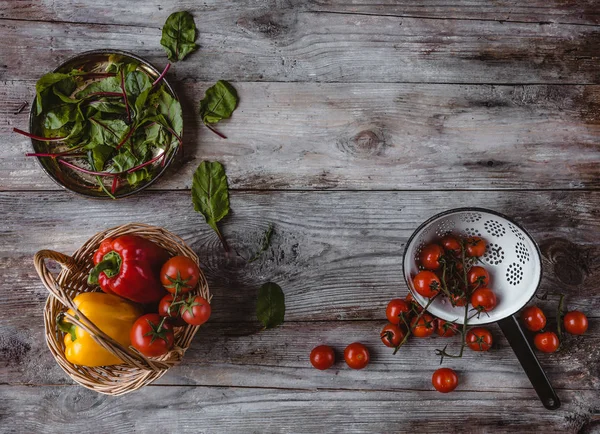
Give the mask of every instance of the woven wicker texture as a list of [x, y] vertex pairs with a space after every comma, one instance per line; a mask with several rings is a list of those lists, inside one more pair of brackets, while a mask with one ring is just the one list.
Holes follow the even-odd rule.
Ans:
[[[133, 234], [149, 239], [165, 249], [171, 256], [180, 255], [189, 257], [199, 265], [199, 258], [180, 238], [161, 228], [136, 223], [116, 227], [97, 234], [88, 241], [70, 257], [60, 253], [48, 250], [39, 251], [34, 258], [35, 267], [44, 285], [51, 294], [46, 301], [44, 314], [46, 342], [58, 365], [76, 382], [89, 389], [108, 395], [122, 395], [135, 390], [154, 381], [164, 375], [169, 368], [179, 363], [190, 344], [199, 327], [189, 325], [175, 329], [175, 346], [170, 352], [160, 357], [150, 359], [144, 356], [132, 347], [125, 348], [100, 330], [80, 312], [76, 308], [72, 301], [79, 293], [97, 290], [87, 285], [87, 277], [93, 265], [92, 258], [94, 253], [105, 238]], [[71, 315], [65, 313], [65, 319], [87, 331], [103, 347], [123, 360], [125, 364], [103, 367], [87, 367], [73, 364], [67, 361], [64, 355], [64, 334], [58, 330], [56, 323], [58, 314], [65, 312], [69, 307], [76, 312], [78, 319]], [[205, 277], [201, 271], [198, 286], [192, 292], [210, 301], [211, 297]], [[46, 259], [55, 261], [63, 267], [56, 278], [44, 263]]]

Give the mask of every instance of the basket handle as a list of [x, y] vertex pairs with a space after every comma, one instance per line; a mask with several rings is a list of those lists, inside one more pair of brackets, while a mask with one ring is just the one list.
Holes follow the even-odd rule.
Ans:
[[[169, 360], [162, 361], [150, 360], [128, 348], [124, 347], [101, 330], [82, 313], [81, 313], [68, 295], [57, 281], [51, 271], [47, 268], [45, 260], [47, 259], [52, 260], [60, 264], [62, 268], [72, 272], [78, 271], [79, 267], [75, 260], [71, 257], [55, 251], [49, 250], [41, 250], [34, 255], [34, 265], [38, 274], [47, 290], [65, 306], [71, 309], [76, 313], [75, 317], [67, 313], [64, 316], [72, 323], [88, 332], [92, 338], [102, 347], [116, 355], [123, 360], [142, 369], [158, 371], [169, 368], [177, 363], [177, 361]], [[173, 353], [182, 353], [182, 351], [174, 348]]]

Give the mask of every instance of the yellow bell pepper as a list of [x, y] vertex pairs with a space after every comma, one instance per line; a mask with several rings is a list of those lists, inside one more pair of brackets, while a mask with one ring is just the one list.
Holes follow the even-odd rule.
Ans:
[[[75, 297], [73, 301], [79, 310], [102, 331], [127, 348], [131, 345], [130, 338], [130, 331], [133, 324], [143, 313], [140, 306], [117, 296], [100, 292], [82, 293]], [[115, 356], [95, 342], [88, 332], [64, 320], [59, 320], [59, 329], [68, 333], [64, 337], [66, 359], [71, 363], [90, 367], [114, 365], [124, 363], [121, 359]], [[69, 309], [68, 314], [75, 315], [73, 310]]]

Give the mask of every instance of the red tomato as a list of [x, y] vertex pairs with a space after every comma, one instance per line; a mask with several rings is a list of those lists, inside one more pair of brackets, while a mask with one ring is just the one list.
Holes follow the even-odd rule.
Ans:
[[412, 315], [416, 309], [416, 313], [420, 313], [423, 309], [415, 300], [412, 294], [410, 293], [405, 297], [405, 301], [409, 304], [410, 310], [410, 315]]
[[313, 366], [317, 369], [321, 370], [325, 370], [329, 368], [334, 364], [335, 360], [335, 355], [333, 349], [329, 346], [325, 345], [321, 345], [316, 347], [311, 351], [310, 356], [310, 361]]
[[451, 235], [446, 235], [441, 239], [441, 243], [445, 250], [449, 252], [451, 252], [457, 255], [459, 255], [460, 254], [462, 249], [459, 240], [455, 237]]
[[438, 318], [437, 321], [436, 333], [442, 337], [452, 337], [458, 333], [457, 325]]
[[534, 344], [538, 350], [547, 353], [553, 353], [558, 349], [559, 345], [559, 340], [557, 335], [553, 332], [548, 332], [537, 333], [534, 338]]
[[486, 269], [480, 266], [474, 266], [469, 270], [467, 279], [471, 288], [476, 288], [487, 287], [490, 282], [490, 278], [489, 274]]
[[466, 337], [466, 342], [469, 347], [474, 351], [488, 351], [491, 347], [493, 343], [493, 339], [491, 333], [488, 329], [481, 327], [475, 327], [468, 331]]
[[475, 309], [480, 311], [487, 312], [493, 309], [497, 304], [497, 299], [495, 293], [491, 289], [487, 288], [477, 288], [473, 293], [471, 297], [471, 303]]
[[481, 257], [485, 253], [486, 243], [484, 240], [479, 237], [470, 237], [465, 240], [467, 256], [472, 257]]
[[408, 322], [411, 309], [409, 304], [405, 300], [399, 299], [392, 299], [388, 304], [386, 310], [386, 316], [389, 322], [393, 324], [404, 324], [400, 316], [402, 313]]
[[435, 330], [434, 318], [428, 314], [423, 314], [421, 318], [417, 321], [416, 317], [412, 319], [411, 323], [411, 327], [412, 333], [415, 337], [427, 337], [432, 335]]
[[167, 291], [174, 294], [184, 294], [195, 288], [198, 283], [200, 272], [199, 268], [193, 260], [184, 256], [176, 256], [169, 259], [162, 267], [160, 273], [161, 282]]
[[458, 376], [455, 371], [449, 368], [441, 368], [436, 370], [433, 374], [432, 379], [432, 384], [436, 390], [442, 393], [448, 393], [452, 391], [457, 387], [458, 383]]
[[[186, 325], [186, 322], [181, 318], [180, 311], [180, 304], [172, 305], [174, 298], [174, 294], [166, 294], [160, 301], [158, 307], [158, 314], [162, 317], [168, 317], [173, 325], [178, 327]], [[179, 301], [180, 297], [175, 300]]]
[[173, 348], [174, 342], [173, 325], [167, 320], [163, 322], [164, 318], [155, 313], [150, 313], [142, 316], [136, 320], [131, 329], [130, 334], [130, 339], [133, 346], [144, 355], [148, 357], [157, 357], [166, 354]]
[[356, 342], [347, 346], [344, 352], [344, 357], [346, 362], [350, 368], [355, 369], [362, 369], [368, 365], [370, 359], [370, 355], [368, 349], [361, 343]]
[[443, 255], [443, 248], [436, 244], [430, 244], [423, 247], [423, 248], [419, 256], [421, 265], [426, 269], [431, 270], [435, 270], [439, 269], [441, 265], [440, 260]]
[[441, 283], [438, 277], [431, 271], [421, 271], [413, 278], [413, 284], [415, 289], [418, 293], [424, 297], [428, 297], [430, 298], [436, 295], [439, 291], [441, 287]]
[[546, 316], [540, 308], [536, 306], [530, 306], [521, 311], [521, 318], [526, 328], [531, 331], [536, 332], [542, 330], [546, 325]]
[[588, 328], [588, 320], [585, 314], [579, 311], [569, 311], [564, 317], [563, 321], [565, 329], [568, 333], [576, 335], [583, 335]]
[[403, 338], [404, 338], [405, 334], [404, 330], [395, 324], [387, 324], [382, 330], [380, 334], [381, 339], [384, 344], [389, 347], [395, 347], [399, 345]]
[[180, 313], [183, 320], [189, 324], [198, 326], [205, 323], [209, 318], [211, 314], [211, 307], [208, 301], [202, 297], [198, 296], [189, 296], [181, 306]]

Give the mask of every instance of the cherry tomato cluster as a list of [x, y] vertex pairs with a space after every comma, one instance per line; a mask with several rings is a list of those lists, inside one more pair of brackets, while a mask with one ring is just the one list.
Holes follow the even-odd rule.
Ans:
[[[557, 351], [560, 346], [559, 334], [553, 331], [545, 330], [547, 323], [546, 315], [539, 306], [532, 305], [527, 307], [521, 311], [521, 320], [527, 329], [535, 333], [533, 341], [536, 348], [541, 352], [550, 353]], [[588, 320], [585, 314], [579, 311], [570, 311], [563, 315], [562, 312], [562, 296], [559, 304], [558, 313], [559, 323], [561, 320], [565, 331], [574, 335], [580, 335], [584, 334], [588, 327]], [[558, 328], [560, 333], [560, 322]]]
[[132, 345], [145, 356], [152, 357], [157, 357], [167, 353], [174, 347], [174, 327], [180, 327], [188, 324], [198, 326], [206, 322], [211, 314], [211, 306], [205, 298], [192, 294], [191, 291], [197, 286], [200, 275], [200, 270], [194, 261], [184, 256], [176, 256], [169, 259], [162, 267], [160, 273], [161, 282], [168, 294], [161, 299], [158, 305], [158, 313], [149, 313], [138, 318], [131, 328], [130, 336]]
[[497, 298], [493, 290], [489, 288], [490, 284], [490, 275], [485, 268], [476, 264], [478, 260], [485, 252], [486, 243], [481, 237], [474, 237], [460, 238], [450, 234], [441, 238], [438, 242], [429, 244], [423, 247], [419, 255], [419, 266], [421, 270], [413, 278], [413, 284], [415, 291], [424, 297], [431, 298], [441, 295], [447, 297], [453, 306], [465, 306], [468, 302], [479, 312], [489, 312], [497, 306]]
[[[370, 354], [368, 349], [362, 344], [358, 342], [354, 342], [346, 347], [344, 353], [344, 358], [348, 366], [353, 369], [359, 370], [365, 368], [368, 364], [370, 360]], [[311, 363], [316, 369], [323, 370], [329, 369], [335, 362], [335, 355], [334, 351], [330, 346], [324, 345], [320, 345], [313, 349], [310, 354], [310, 359]]]

